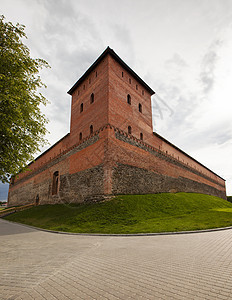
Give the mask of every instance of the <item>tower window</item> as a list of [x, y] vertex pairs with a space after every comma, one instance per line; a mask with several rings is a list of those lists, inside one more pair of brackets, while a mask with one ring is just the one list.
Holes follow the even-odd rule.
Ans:
[[140, 140], [143, 140], [143, 133], [140, 133]]
[[122, 73], [122, 78], [124, 75], [122, 71]]
[[79, 137], [79, 141], [83, 140], [82, 139], [82, 132], [80, 132]]
[[94, 94], [92, 93], [90, 97], [90, 104], [94, 103]]
[[59, 171], [57, 171], [53, 173], [53, 177], [52, 190], [52, 195], [56, 195], [58, 192], [59, 176]]
[[139, 107], [138, 105], [139, 109], [139, 112], [143, 113], [142, 112], [142, 106], [139, 102]]
[[89, 84], [91, 84], [91, 78], [89, 78]]
[[93, 132], [93, 125], [91, 125], [90, 128], [90, 134], [94, 133]]
[[142, 90], [142, 95], [144, 95], [144, 90]]
[[131, 85], [131, 79], [129, 77], [129, 82]]
[[83, 112], [83, 103], [81, 103], [80, 108], [80, 113]]
[[96, 78], [98, 74], [97, 75], [97, 70], [96, 73]]
[[136, 90], [138, 90], [138, 85], [136, 83]]
[[78, 89], [78, 97], [80, 95], [80, 91]]
[[132, 132], [131, 126], [128, 126], [128, 134], [131, 134]]
[[83, 85], [83, 89], [85, 90], [85, 85]]
[[131, 105], [131, 97], [128, 93], [127, 98], [127, 103]]

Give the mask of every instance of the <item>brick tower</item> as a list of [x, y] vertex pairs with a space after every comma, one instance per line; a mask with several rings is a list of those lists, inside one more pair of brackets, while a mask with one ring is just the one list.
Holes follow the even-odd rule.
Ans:
[[152, 130], [151, 96], [155, 93], [109, 46], [68, 92], [72, 97], [70, 133], [59, 141], [29, 165], [30, 171], [19, 174], [10, 184], [8, 205], [34, 203], [81, 202], [102, 199], [113, 194], [136, 194], [183, 191], [190, 192], [197, 192], [215, 195], [225, 198], [225, 180], [201, 164]]

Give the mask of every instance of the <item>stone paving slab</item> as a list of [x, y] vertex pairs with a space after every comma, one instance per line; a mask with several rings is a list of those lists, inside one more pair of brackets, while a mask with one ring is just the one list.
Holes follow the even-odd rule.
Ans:
[[157, 299], [232, 299], [232, 230], [188, 234], [160, 236], [115, 237], [111, 236], [94, 236], [62, 235], [41, 231], [0, 219], [0, 299], [28, 300], [55, 299]]

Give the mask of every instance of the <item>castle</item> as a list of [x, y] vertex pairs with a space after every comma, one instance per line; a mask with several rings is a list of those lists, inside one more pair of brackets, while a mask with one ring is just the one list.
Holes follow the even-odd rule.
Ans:
[[72, 97], [70, 132], [31, 163], [28, 171], [19, 174], [11, 180], [8, 199], [8, 206], [19, 205], [33, 203], [40, 204], [72, 202], [79, 203], [89, 201], [97, 201], [116, 194], [142, 194], [166, 192], [195, 192], [208, 194], [226, 198], [225, 180], [159, 135], [153, 131], [152, 126], [151, 96], [155, 93], [109, 46], [68, 92]]

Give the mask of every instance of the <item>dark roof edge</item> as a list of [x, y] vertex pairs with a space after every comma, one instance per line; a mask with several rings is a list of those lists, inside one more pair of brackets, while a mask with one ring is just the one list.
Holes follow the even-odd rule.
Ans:
[[70, 133], [67, 134], [63, 137], [50, 147], [42, 153], [37, 157], [30, 163], [29, 162], [28, 166], [30, 165], [40, 158], [46, 153], [48, 152], [59, 143], [70, 135]]
[[151, 95], [155, 94], [155, 92], [138, 76], [122, 59], [115, 53], [113, 49], [112, 49], [108, 46], [105, 50], [97, 59], [89, 68], [80, 78], [72, 87], [67, 93], [71, 95], [73, 95], [72, 94], [76, 88], [88, 75], [96, 66], [107, 54], [109, 54], [120, 64], [130, 73], [135, 77], [138, 81], [142, 85], [148, 90]]
[[155, 132], [153, 132], [154, 135], [161, 139], [165, 142], [173, 147], [177, 150], [179, 151], [197, 163], [215, 175], [225, 181], [226, 181], [226, 180], [211, 170], [201, 163], [195, 159], [179, 148], [173, 144], [157, 133]]

